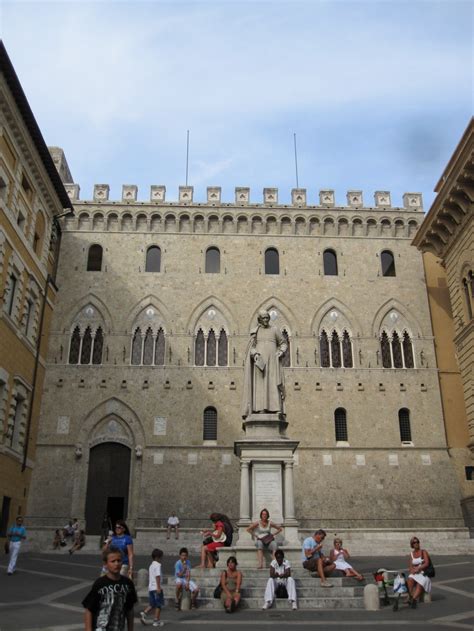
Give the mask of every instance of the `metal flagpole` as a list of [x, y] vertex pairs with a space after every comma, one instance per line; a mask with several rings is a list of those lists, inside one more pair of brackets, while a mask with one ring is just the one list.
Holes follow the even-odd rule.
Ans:
[[296, 187], [299, 188], [298, 169], [297, 152], [296, 133], [294, 133], [294, 148], [295, 162], [296, 182]]
[[186, 162], [186, 187], [188, 184], [188, 173], [189, 155], [189, 130], [187, 130], [187, 143]]

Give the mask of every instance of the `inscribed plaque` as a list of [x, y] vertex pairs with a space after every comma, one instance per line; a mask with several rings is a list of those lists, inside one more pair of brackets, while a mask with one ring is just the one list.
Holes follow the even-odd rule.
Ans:
[[282, 468], [280, 464], [262, 464], [253, 464], [253, 519], [258, 519], [260, 511], [264, 508], [268, 509], [272, 521], [279, 522], [283, 522], [283, 514], [282, 507], [283, 503], [282, 484]]
[[166, 435], [167, 425], [167, 419], [163, 417], [155, 417], [154, 420], [154, 435]]

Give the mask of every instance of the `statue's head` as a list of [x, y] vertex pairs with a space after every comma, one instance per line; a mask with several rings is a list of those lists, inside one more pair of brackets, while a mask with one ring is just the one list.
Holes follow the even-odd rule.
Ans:
[[266, 310], [260, 310], [258, 313], [257, 320], [259, 324], [265, 327], [268, 327], [270, 322], [270, 315], [268, 311]]

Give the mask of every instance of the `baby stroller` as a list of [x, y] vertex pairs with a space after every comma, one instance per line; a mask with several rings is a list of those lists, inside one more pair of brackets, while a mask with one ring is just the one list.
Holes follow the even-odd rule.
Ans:
[[393, 599], [393, 611], [398, 611], [400, 599], [409, 594], [408, 591], [405, 574], [398, 571], [391, 571], [384, 568], [381, 568], [374, 573], [374, 577], [382, 599], [382, 604], [386, 606], [390, 605], [390, 600]]

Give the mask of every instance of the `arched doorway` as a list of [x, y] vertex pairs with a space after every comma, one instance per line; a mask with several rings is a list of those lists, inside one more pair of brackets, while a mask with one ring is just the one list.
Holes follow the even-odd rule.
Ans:
[[106, 511], [113, 524], [118, 519], [126, 519], [128, 508], [131, 450], [123, 444], [112, 442], [105, 442], [90, 449], [85, 515], [86, 521], [86, 533], [91, 534], [100, 534], [104, 514]]

